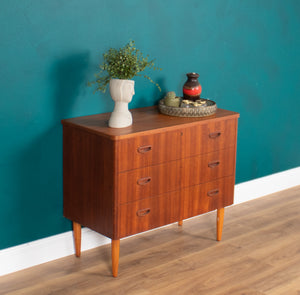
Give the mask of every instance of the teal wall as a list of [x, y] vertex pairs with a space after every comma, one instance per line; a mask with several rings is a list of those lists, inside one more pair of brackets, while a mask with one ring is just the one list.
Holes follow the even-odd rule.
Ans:
[[[93, 90], [86, 87], [86, 82], [92, 79], [101, 53], [109, 48], [122, 46], [130, 39], [134, 39], [138, 47], [155, 58], [164, 71], [152, 73], [153, 79], [159, 82], [164, 92], [174, 90], [180, 94], [186, 72], [195, 71], [200, 74], [200, 81], [203, 87], [203, 96], [215, 99], [219, 107], [240, 112], [237, 169], [237, 183], [300, 166], [299, 112], [300, 108], [299, 78], [300, 0], [262, 0], [113, 0], [8, 0], [0, 3], [0, 127], [0, 249], [70, 230], [70, 222], [62, 217], [62, 132], [60, 120], [64, 118], [112, 111], [113, 105], [108, 93], [93, 95]], [[129, 108], [154, 105], [162, 95], [153, 85], [138, 77], [136, 81], [136, 94]]]

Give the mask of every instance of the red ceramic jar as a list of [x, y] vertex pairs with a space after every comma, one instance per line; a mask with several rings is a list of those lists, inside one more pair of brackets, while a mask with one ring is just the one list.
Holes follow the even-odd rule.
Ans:
[[200, 95], [202, 90], [202, 88], [199, 82], [198, 81], [199, 74], [195, 73], [188, 73], [186, 74], [188, 78], [183, 87], [183, 95], [184, 99], [195, 101], [199, 99], [200, 99]]

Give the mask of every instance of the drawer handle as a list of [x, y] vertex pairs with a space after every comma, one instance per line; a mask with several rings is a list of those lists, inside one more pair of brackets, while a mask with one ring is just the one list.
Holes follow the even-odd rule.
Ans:
[[150, 213], [151, 209], [150, 211], [150, 208], [146, 208], [148, 209], [142, 209], [137, 211], [136, 213], [138, 217], [142, 217]]
[[146, 145], [148, 146], [144, 146], [138, 147], [137, 151], [139, 151], [137, 152], [144, 154], [142, 153], [146, 153], [152, 150], [152, 146], [150, 145]]
[[146, 177], [138, 179], [137, 184], [140, 185], [144, 185], [148, 184], [151, 180], [151, 177]]
[[220, 163], [219, 161], [214, 161], [209, 163], [208, 162], [208, 167], [213, 168], [217, 167]]
[[212, 197], [218, 195], [219, 191], [219, 189], [214, 189], [212, 190], [207, 192], [207, 196]]
[[218, 138], [221, 134], [221, 132], [214, 132], [212, 133], [211, 134], [210, 132], [209, 137], [213, 139]]

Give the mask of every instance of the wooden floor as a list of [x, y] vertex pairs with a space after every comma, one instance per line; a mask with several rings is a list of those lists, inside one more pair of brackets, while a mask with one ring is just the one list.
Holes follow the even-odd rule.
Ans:
[[32, 295], [53, 294], [121, 294], [140, 295], [157, 294], [178, 295], [203, 294], [250, 295], [272, 294], [293, 295], [300, 294], [300, 186], [288, 190], [238, 205], [226, 208], [223, 235], [223, 239], [220, 243], [215, 241], [215, 212], [185, 221], [182, 228], [174, 224], [164, 228], [126, 239], [121, 241], [119, 277], [114, 279], [111, 275], [110, 250], [110, 245], [100, 247], [83, 253], [81, 259], [71, 256], [12, 274], [0, 277], [0, 294], [28, 294]]

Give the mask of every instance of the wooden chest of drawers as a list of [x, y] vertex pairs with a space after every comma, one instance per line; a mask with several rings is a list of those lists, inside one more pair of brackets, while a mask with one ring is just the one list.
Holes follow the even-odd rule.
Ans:
[[121, 238], [178, 221], [180, 226], [184, 219], [217, 209], [218, 213], [217, 232], [217, 240], [221, 240], [224, 207], [232, 204], [234, 191], [237, 127], [238, 113], [219, 109], [215, 115], [205, 118], [186, 118], [170, 117], [159, 113], [156, 106], [132, 110], [133, 126], [120, 129], [108, 128], [107, 123], [110, 114], [103, 114], [63, 120], [63, 146], [64, 216], [73, 221], [76, 255], [80, 257], [81, 226], [86, 226], [112, 239], [112, 261], [113, 275], [117, 277], [119, 253], [119, 242]]

